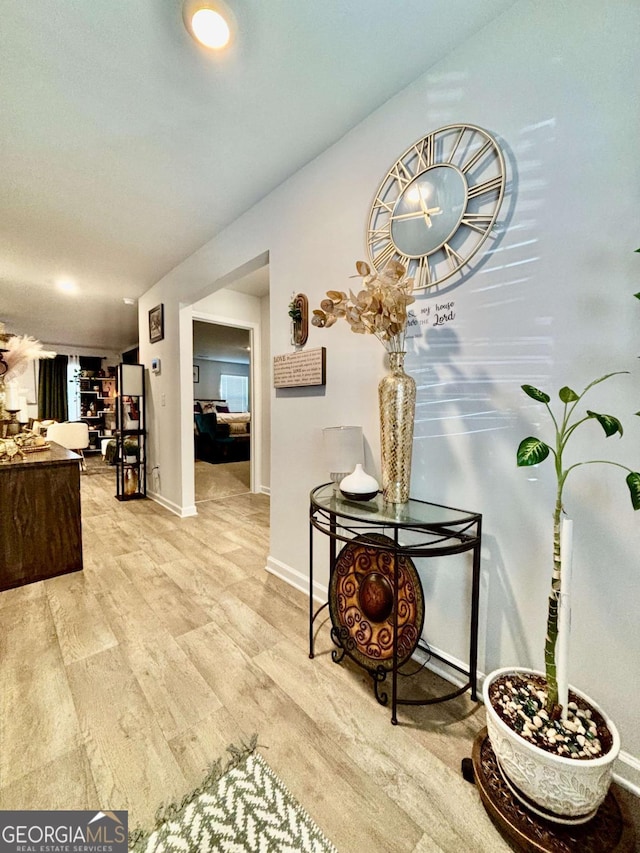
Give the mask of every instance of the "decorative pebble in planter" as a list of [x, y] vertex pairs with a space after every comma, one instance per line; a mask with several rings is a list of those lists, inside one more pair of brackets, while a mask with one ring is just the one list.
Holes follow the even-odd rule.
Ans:
[[494, 671], [485, 680], [483, 688], [489, 738], [501, 771], [513, 794], [536, 814], [554, 822], [572, 824], [584, 823], [593, 817], [605, 798], [611, 782], [613, 764], [620, 750], [620, 739], [615, 726], [589, 697], [574, 689], [570, 689], [570, 713], [566, 720], [551, 720], [546, 711], [546, 682], [542, 674], [520, 668], [510, 667]]

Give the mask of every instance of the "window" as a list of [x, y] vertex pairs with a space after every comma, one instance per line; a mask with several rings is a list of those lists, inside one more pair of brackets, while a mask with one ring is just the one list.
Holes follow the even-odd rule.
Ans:
[[230, 411], [234, 412], [245, 412], [249, 410], [248, 401], [248, 377], [244, 376], [222, 374], [220, 378], [220, 397], [226, 401]]
[[67, 390], [68, 412], [67, 419], [70, 421], [79, 421], [81, 417], [80, 384], [80, 360], [78, 356], [70, 355], [68, 360], [67, 369]]

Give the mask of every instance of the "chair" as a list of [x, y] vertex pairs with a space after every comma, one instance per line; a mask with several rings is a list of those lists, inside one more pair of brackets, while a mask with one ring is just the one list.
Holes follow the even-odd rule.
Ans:
[[42, 436], [44, 438], [46, 438], [48, 427], [54, 423], [54, 420], [44, 420], [30, 419], [31, 423], [29, 427], [34, 434]]
[[234, 440], [229, 436], [229, 424], [218, 424], [215, 413], [208, 413], [204, 414], [195, 414], [194, 417], [196, 430], [195, 435], [196, 458], [202, 461], [217, 462], [227, 458], [229, 453], [229, 448]]
[[52, 441], [67, 449], [77, 452], [81, 457], [81, 469], [86, 472], [86, 465], [83, 450], [89, 446], [89, 434], [88, 425], [83, 422], [69, 422], [59, 423], [55, 422], [49, 426], [47, 432], [47, 440]]

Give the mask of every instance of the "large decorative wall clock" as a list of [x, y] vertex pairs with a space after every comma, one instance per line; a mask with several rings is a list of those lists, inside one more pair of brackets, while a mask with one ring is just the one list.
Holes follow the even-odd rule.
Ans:
[[468, 124], [454, 124], [437, 129], [416, 142], [397, 159], [381, 183], [370, 209], [367, 231], [367, 248], [373, 266], [380, 272], [392, 258], [402, 263], [414, 279], [416, 290], [439, 285], [465, 269], [492, 232], [504, 195], [506, 174], [504, 157], [495, 139], [482, 128]]

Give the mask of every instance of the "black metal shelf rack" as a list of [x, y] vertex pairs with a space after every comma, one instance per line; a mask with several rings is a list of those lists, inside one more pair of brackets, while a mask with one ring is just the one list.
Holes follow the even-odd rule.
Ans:
[[122, 501], [146, 498], [147, 493], [146, 472], [146, 441], [147, 437], [146, 422], [144, 364], [119, 364], [117, 370], [116, 427], [117, 448], [116, 453], [117, 487], [116, 499]]

